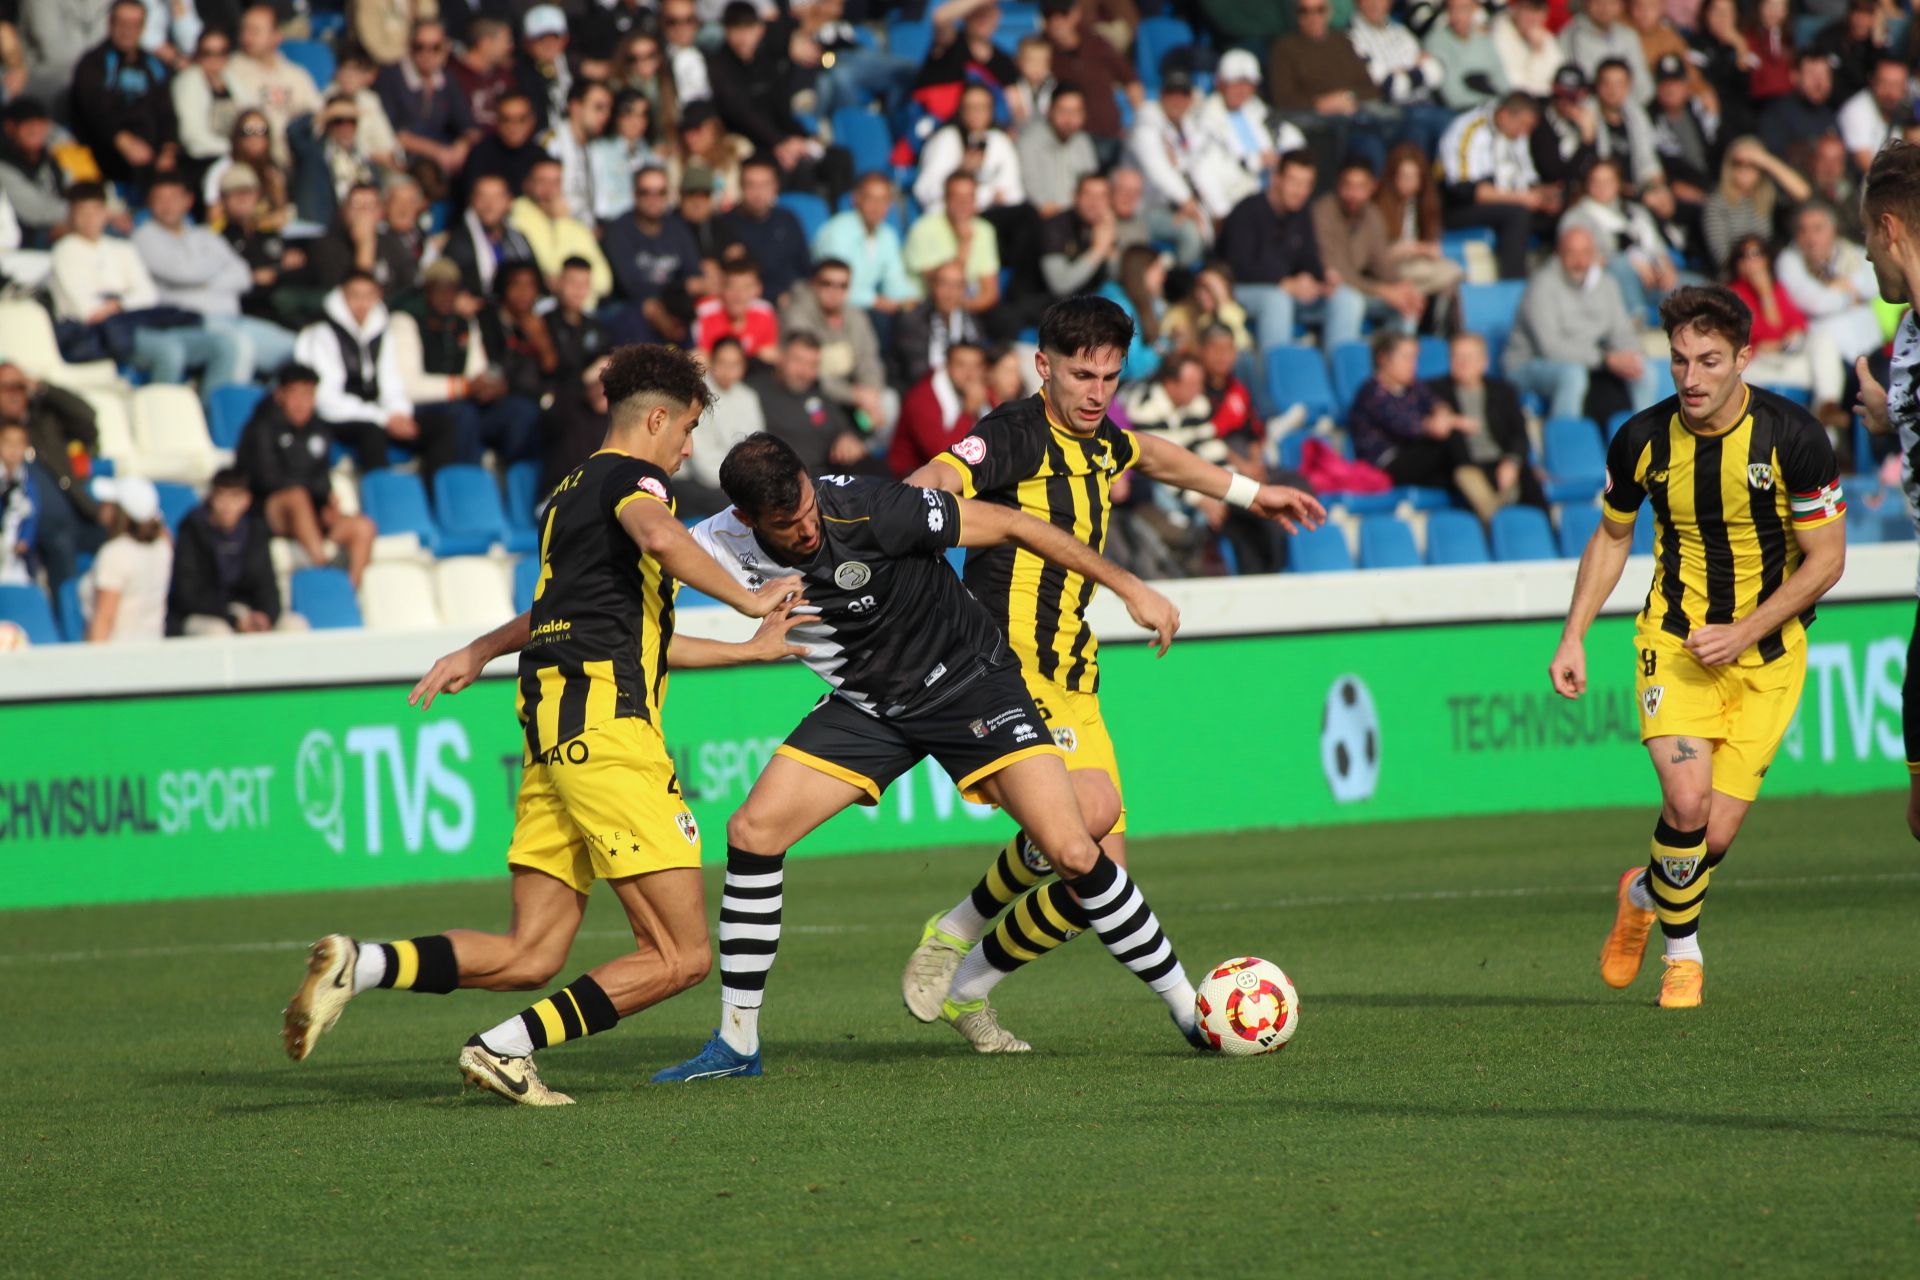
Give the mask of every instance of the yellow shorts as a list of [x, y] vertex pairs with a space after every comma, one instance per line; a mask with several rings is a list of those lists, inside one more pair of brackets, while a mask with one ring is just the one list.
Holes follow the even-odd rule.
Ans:
[[1796, 711], [1806, 672], [1807, 651], [1803, 644], [1766, 665], [1708, 668], [1696, 660], [1675, 636], [1661, 633], [1635, 636], [1638, 660], [1636, 684], [1643, 741], [1666, 736], [1695, 736], [1713, 742], [1713, 786], [1716, 791], [1749, 802], [1757, 798], [1763, 780]]
[[1053, 681], [1029, 672], [1023, 672], [1027, 687], [1055, 742], [1066, 754], [1066, 765], [1069, 770], [1097, 770], [1106, 774], [1122, 801], [1120, 815], [1111, 834], [1125, 833], [1126, 815], [1116, 752], [1102, 715], [1097, 694], [1073, 691]]
[[509, 865], [542, 871], [585, 894], [596, 879], [615, 879], [669, 869], [699, 867], [702, 843], [696, 822], [683, 800], [671, 758], [655, 725], [636, 716], [607, 720], [553, 749], [544, 760], [526, 762], [517, 801], [514, 833], [507, 857]]

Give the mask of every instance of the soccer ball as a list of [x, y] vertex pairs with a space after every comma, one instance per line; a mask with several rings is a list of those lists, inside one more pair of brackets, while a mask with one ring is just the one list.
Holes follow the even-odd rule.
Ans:
[[1379, 723], [1373, 700], [1363, 681], [1356, 674], [1338, 676], [1328, 691], [1321, 729], [1321, 750], [1324, 775], [1335, 802], [1345, 804], [1371, 799], [1378, 783], [1380, 766]]
[[1242, 957], [1229, 960], [1213, 968], [1199, 985], [1196, 995], [1196, 1012], [1201, 1031], [1213, 1046], [1227, 1056], [1248, 1056], [1273, 1052], [1285, 1047], [1297, 1030], [1299, 1019], [1299, 998], [1285, 972], [1269, 961], [1255, 957]]

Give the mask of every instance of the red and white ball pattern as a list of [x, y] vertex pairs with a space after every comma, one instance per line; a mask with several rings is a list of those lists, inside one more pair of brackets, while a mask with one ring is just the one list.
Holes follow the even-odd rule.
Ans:
[[1277, 965], [1256, 957], [1238, 957], [1214, 967], [1199, 984], [1196, 993], [1196, 1010], [1199, 1026], [1210, 1043], [1226, 1056], [1248, 1056], [1269, 1053], [1284, 1048], [1297, 1030], [1299, 1019], [1299, 998], [1289, 978]]

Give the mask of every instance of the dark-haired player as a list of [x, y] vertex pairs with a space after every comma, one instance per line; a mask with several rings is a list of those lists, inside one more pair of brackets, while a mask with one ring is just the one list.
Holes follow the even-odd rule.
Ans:
[[[1054, 525], [1096, 552], [1103, 549], [1111, 514], [1110, 487], [1120, 472], [1133, 468], [1152, 480], [1228, 502], [1287, 527], [1318, 525], [1325, 513], [1312, 495], [1231, 472], [1163, 439], [1118, 428], [1107, 416], [1134, 327], [1124, 310], [1104, 298], [1082, 295], [1055, 304], [1042, 316], [1036, 367], [1043, 386], [1037, 395], [1003, 405], [982, 419], [972, 433], [911, 475], [908, 481], [1025, 513]], [[1096, 584], [1081, 573], [1048, 564], [1021, 546], [989, 546], [969, 551], [964, 582], [1004, 630], [1052, 738], [1062, 747], [1083, 810], [1118, 815], [1101, 844], [1116, 863], [1125, 864], [1125, 811], [1116, 754], [1099, 707], [1098, 642], [1085, 618]], [[1087, 920], [1064, 885], [1046, 882], [1053, 870], [1023, 831], [1007, 842], [976, 887], [952, 908], [927, 920], [903, 976], [903, 997], [914, 1017], [930, 1022], [985, 1010], [988, 991], [1020, 965], [1038, 958], [1084, 929]]]
[[[1907, 304], [1920, 297], [1920, 147], [1895, 140], [1875, 156], [1862, 191], [1862, 216], [1866, 231], [1866, 247], [1883, 300]], [[1860, 409], [1871, 431], [1897, 430], [1902, 460], [1900, 476], [1910, 516], [1920, 530], [1920, 525], [1920, 393], [1920, 324], [1910, 306], [1895, 335], [1888, 388], [1882, 388], [1868, 371], [1864, 356], [1856, 364], [1862, 390]], [[1903, 687], [1903, 730], [1911, 785], [1907, 818], [1911, 835], [1920, 840], [1920, 615], [1917, 611]]]
[[338, 933], [314, 943], [306, 977], [284, 1013], [284, 1041], [290, 1057], [302, 1061], [356, 993], [378, 987], [444, 994], [462, 987], [507, 991], [543, 987], [565, 962], [595, 880], [607, 880], [629, 917], [636, 947], [468, 1041], [459, 1056], [460, 1071], [472, 1084], [519, 1103], [554, 1106], [572, 1101], [542, 1084], [530, 1056], [538, 1048], [609, 1029], [619, 1020], [701, 981], [710, 969], [698, 830], [681, 797], [659, 724], [669, 668], [718, 666], [785, 656], [788, 619], [771, 619], [747, 645], [728, 645], [673, 635], [673, 600], [682, 579], [750, 616], [772, 615], [799, 582], [787, 576], [748, 590], [705, 555], [674, 516], [670, 477], [690, 451], [690, 435], [710, 400], [698, 360], [666, 346], [628, 346], [615, 351], [601, 377], [612, 415], [604, 446], [556, 485], [541, 526], [541, 566], [532, 610], [436, 664], [411, 695], [420, 706], [467, 687], [491, 658], [520, 651], [518, 702], [526, 743], [509, 863], [513, 876], [513, 916], [506, 935], [460, 930], [391, 943], [362, 943]]
[[[826, 475], [815, 486], [792, 448], [762, 432], [731, 449], [719, 477], [733, 508], [701, 526], [696, 537], [746, 584], [788, 569], [801, 573], [817, 615], [794, 633], [808, 648], [807, 662], [833, 686], [771, 758], [728, 827], [728, 861], [719, 928], [723, 1025], [696, 1057], [655, 1075], [656, 1083], [761, 1075], [758, 1017], [780, 933], [786, 850], [851, 804], [877, 804], [886, 786], [927, 756], [935, 758], [967, 798], [1006, 809], [1059, 870], [1080, 911], [1114, 956], [1164, 999], [1182, 1033], [1198, 1046], [1192, 986], [1142, 893], [1096, 842], [1115, 812], [1084, 815], [1067, 772], [997, 624], [944, 562], [949, 547], [1015, 546], [1049, 564], [1110, 586], [1165, 651], [1178, 625], [1178, 612], [1165, 598], [1064, 531], [1012, 509], [882, 480]], [[982, 1052], [1019, 1052], [1029, 1047], [998, 1028], [985, 1007], [955, 1018], [956, 1027]]]
[[1553, 686], [1563, 697], [1576, 698], [1586, 689], [1585, 633], [1620, 579], [1640, 505], [1653, 508], [1656, 571], [1635, 635], [1641, 735], [1660, 783], [1663, 801], [1647, 866], [1628, 868], [1618, 880], [1616, 919], [1601, 952], [1602, 978], [1613, 988], [1627, 987], [1639, 973], [1649, 928], [1657, 915], [1666, 942], [1661, 1008], [1700, 1005], [1704, 978], [1697, 923], [1713, 868], [1723, 859], [1754, 800], [1797, 707], [1806, 669], [1805, 628], [1814, 620], [1814, 605], [1842, 574], [1845, 554], [1844, 503], [1834, 455], [1823, 427], [1802, 408], [1742, 380], [1752, 353], [1748, 307], [1724, 287], [1686, 287], [1661, 304], [1677, 395], [1627, 420], [1609, 447], [1603, 519], [1583, 553], [1563, 635], [1549, 668]]

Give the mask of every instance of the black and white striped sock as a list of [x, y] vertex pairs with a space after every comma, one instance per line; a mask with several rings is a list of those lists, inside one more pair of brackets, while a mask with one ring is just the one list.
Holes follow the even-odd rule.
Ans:
[[1087, 874], [1066, 880], [1100, 939], [1110, 953], [1165, 1000], [1183, 1031], [1194, 1023], [1194, 991], [1175, 952], [1141, 891], [1124, 869], [1103, 853]]
[[757, 1021], [768, 976], [778, 950], [783, 899], [784, 853], [768, 856], [748, 852], [730, 845], [720, 914], [718, 947], [721, 977], [722, 1018], [721, 1037], [738, 1053], [751, 1055], [759, 1048]]

